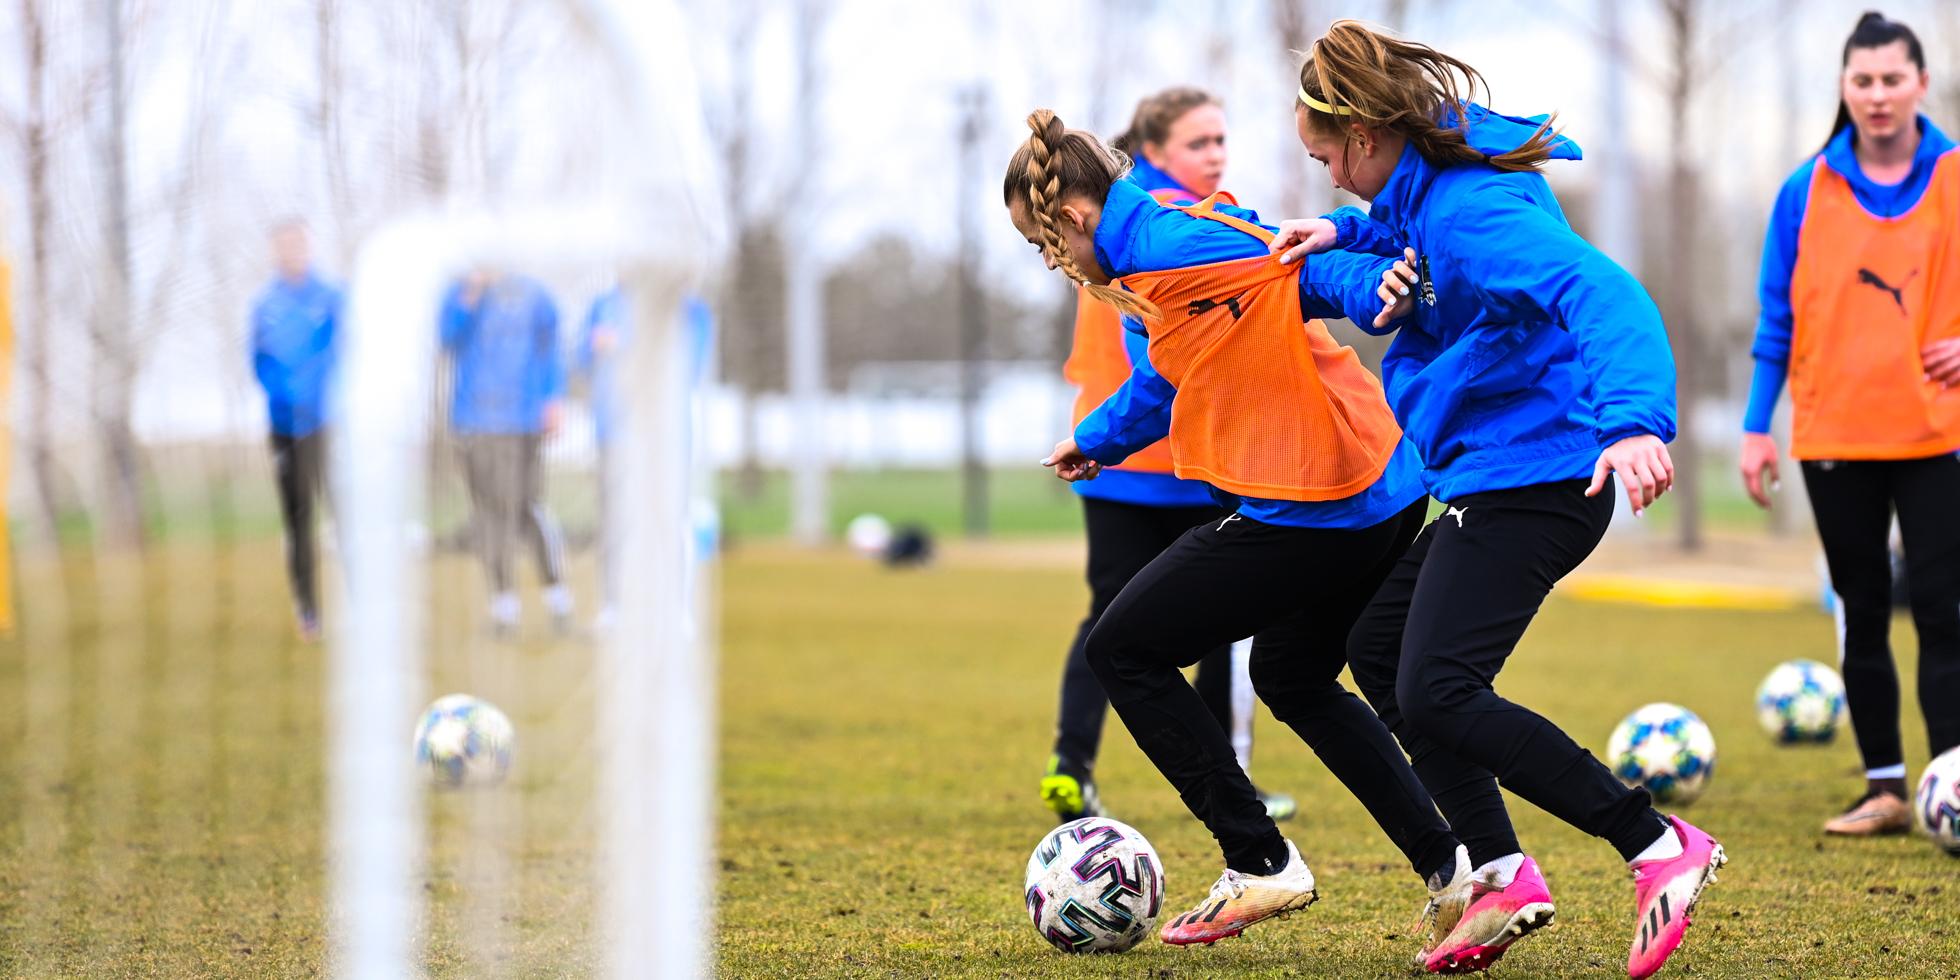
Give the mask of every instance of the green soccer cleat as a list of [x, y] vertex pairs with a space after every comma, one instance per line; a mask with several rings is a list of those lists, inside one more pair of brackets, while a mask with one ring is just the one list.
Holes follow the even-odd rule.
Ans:
[[1280, 793], [1269, 793], [1255, 786], [1255, 794], [1264, 806], [1269, 817], [1276, 822], [1284, 822], [1293, 818], [1298, 813], [1298, 806], [1294, 798], [1289, 795]]
[[1051, 756], [1048, 772], [1040, 782], [1040, 794], [1044, 804], [1064, 822], [1089, 817], [1107, 817], [1108, 813], [1102, 806], [1093, 780], [1086, 771], [1064, 763], [1060, 756]]

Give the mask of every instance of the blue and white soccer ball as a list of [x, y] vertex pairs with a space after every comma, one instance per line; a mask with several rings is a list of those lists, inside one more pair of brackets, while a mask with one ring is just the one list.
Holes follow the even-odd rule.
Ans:
[[426, 769], [437, 786], [452, 789], [496, 785], [510, 770], [515, 731], [506, 715], [492, 704], [467, 694], [450, 694], [436, 700], [424, 713], [415, 733], [416, 762]]
[[1672, 703], [1653, 703], [1636, 710], [1615, 728], [1608, 743], [1608, 766], [1629, 787], [1645, 787], [1657, 802], [1683, 804], [1694, 801], [1702, 792], [1716, 762], [1716, 746], [1710, 730], [1693, 712]]
[[1028, 861], [1024, 894], [1027, 912], [1040, 936], [1066, 953], [1115, 953], [1130, 949], [1152, 933], [1162, 909], [1164, 893], [1164, 867], [1149, 842], [1133, 828], [1112, 819], [1092, 817], [1064, 823], [1044, 838]]
[[1914, 814], [1916, 824], [1940, 849], [1953, 856], [1960, 857], [1960, 748], [1950, 749], [1931, 761], [1921, 778], [1915, 798]]
[[1845, 689], [1841, 676], [1830, 667], [1814, 661], [1799, 659], [1779, 664], [1760, 684], [1756, 693], [1758, 717], [1763, 730], [1781, 743], [1826, 742], [1833, 740], [1846, 715]]

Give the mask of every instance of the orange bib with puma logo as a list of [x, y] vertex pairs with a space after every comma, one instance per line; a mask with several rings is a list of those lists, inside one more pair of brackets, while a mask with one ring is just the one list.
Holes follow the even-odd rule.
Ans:
[[[1162, 309], [1163, 320], [1149, 324], [1149, 356], [1154, 369], [1177, 388], [1168, 438], [1176, 476], [1204, 481], [1233, 494], [1268, 499], [1304, 501], [1340, 500], [1365, 490], [1380, 477], [1403, 435], [1374, 376], [1362, 365], [1354, 351], [1337, 343], [1319, 320], [1304, 321], [1298, 293], [1299, 265], [1282, 265], [1275, 256], [1262, 255], [1211, 264], [1124, 276], [1120, 283]], [[1213, 210], [1219, 195], [1182, 210], [1196, 219], [1213, 219], [1270, 243], [1273, 234], [1259, 226]]]
[[[1112, 307], [1091, 298], [1085, 290], [1078, 290], [1078, 305], [1071, 351], [1063, 367], [1064, 378], [1079, 389], [1074, 403], [1072, 425], [1077, 425], [1119, 389], [1132, 373], [1132, 365], [1125, 347], [1125, 329], [1121, 322], [1121, 314]], [[1160, 440], [1131, 455], [1121, 464], [1107, 468], [1170, 474], [1174, 468], [1168, 440]], [[1190, 199], [1189, 193], [1176, 187], [1149, 192], [1159, 203], [1169, 206], [1178, 198]]]
[[1794, 318], [1789, 374], [1794, 413], [1791, 454], [1798, 459], [1911, 459], [1960, 450], [1960, 389], [1945, 389], [1926, 379], [1920, 352], [1925, 345], [1960, 333], [1960, 255], [1954, 254], [1960, 227], [1960, 148], [1943, 153], [1920, 200], [1908, 212], [1893, 218], [1874, 217], [1859, 204], [1847, 180], [1820, 157], [1815, 164], [1790, 288]]

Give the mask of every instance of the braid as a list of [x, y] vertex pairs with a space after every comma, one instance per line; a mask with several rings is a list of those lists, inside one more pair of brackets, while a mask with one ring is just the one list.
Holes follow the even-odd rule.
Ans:
[[1053, 110], [1038, 109], [1026, 119], [1032, 134], [1011, 162], [1005, 190], [1009, 204], [1022, 199], [1039, 230], [1042, 251], [1054, 261], [1058, 270], [1087, 290], [1092, 297], [1120, 311], [1147, 320], [1161, 320], [1161, 311], [1153, 304], [1127, 291], [1088, 281], [1062, 233], [1064, 197], [1074, 194], [1104, 200], [1111, 185], [1120, 177], [1127, 164], [1090, 134], [1069, 131]]

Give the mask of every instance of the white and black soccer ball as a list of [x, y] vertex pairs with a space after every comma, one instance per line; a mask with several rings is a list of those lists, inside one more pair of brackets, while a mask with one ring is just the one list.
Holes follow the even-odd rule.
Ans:
[[1759, 722], [1764, 731], [1780, 743], [1825, 743], [1833, 740], [1846, 715], [1845, 687], [1841, 676], [1831, 668], [1815, 661], [1799, 659], [1780, 664], [1767, 675], [1757, 689], [1756, 700]]
[[510, 768], [515, 734], [508, 717], [491, 703], [466, 694], [450, 694], [437, 699], [423, 714], [415, 734], [415, 758], [439, 787], [453, 789], [494, 785], [502, 781]]
[[1670, 703], [1654, 703], [1639, 708], [1616, 727], [1609, 740], [1607, 763], [1622, 782], [1631, 787], [1645, 787], [1657, 802], [1683, 804], [1693, 802], [1703, 791], [1716, 762], [1716, 746], [1709, 727], [1690, 710]]
[[847, 526], [845, 537], [853, 551], [865, 558], [878, 559], [886, 555], [894, 536], [894, 529], [886, 519], [876, 514], [866, 513], [855, 517]]
[[1150, 844], [1138, 831], [1113, 819], [1090, 817], [1065, 823], [1043, 838], [1028, 861], [1024, 894], [1027, 912], [1037, 932], [1057, 949], [1069, 953], [1114, 953], [1129, 950], [1151, 934], [1162, 909], [1164, 893], [1164, 867]]
[[1914, 814], [1916, 824], [1940, 849], [1953, 856], [1960, 857], [1960, 748], [1950, 749], [1931, 761], [1921, 778], [1915, 798]]

